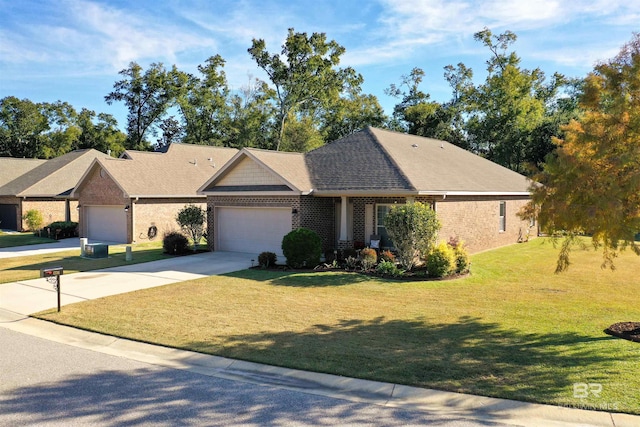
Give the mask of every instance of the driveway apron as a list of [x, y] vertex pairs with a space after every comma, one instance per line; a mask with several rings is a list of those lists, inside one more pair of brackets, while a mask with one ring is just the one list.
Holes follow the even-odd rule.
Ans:
[[[61, 275], [61, 305], [69, 304], [168, 284], [236, 271], [249, 268], [255, 256], [251, 254], [226, 252], [209, 252], [149, 262], [65, 275]], [[42, 278], [11, 283], [0, 284], [0, 308], [18, 314], [27, 315], [57, 306], [57, 296], [52, 284]]]

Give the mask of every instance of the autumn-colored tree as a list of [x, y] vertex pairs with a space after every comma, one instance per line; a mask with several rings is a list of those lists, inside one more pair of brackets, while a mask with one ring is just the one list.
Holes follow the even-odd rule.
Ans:
[[562, 231], [567, 236], [562, 243], [556, 271], [560, 272], [568, 268], [570, 251], [580, 234], [591, 234], [594, 247], [603, 249], [603, 267], [614, 268], [613, 260], [620, 249], [630, 248], [640, 256], [640, 245], [634, 242], [634, 237], [640, 230], [640, 34], [635, 34], [632, 40], [623, 46], [619, 54], [608, 61], [600, 63], [586, 78], [580, 104], [583, 112], [580, 118], [572, 121], [564, 127], [565, 136], [563, 140], [555, 139], [557, 147], [556, 152], [548, 158], [543, 171], [536, 179], [542, 184], [533, 190], [533, 199], [524, 215], [531, 214], [534, 209], [539, 209], [540, 225], [550, 231]]

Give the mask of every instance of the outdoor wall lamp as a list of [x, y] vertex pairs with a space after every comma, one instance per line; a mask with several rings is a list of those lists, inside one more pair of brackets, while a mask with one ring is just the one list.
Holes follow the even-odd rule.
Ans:
[[126, 205], [124, 209], [125, 212], [128, 212], [130, 208], [130, 205]]
[[298, 213], [298, 209], [294, 208], [292, 210], [292, 214], [296, 214]]
[[81, 206], [79, 203], [76, 208], [78, 211], [80, 210]]

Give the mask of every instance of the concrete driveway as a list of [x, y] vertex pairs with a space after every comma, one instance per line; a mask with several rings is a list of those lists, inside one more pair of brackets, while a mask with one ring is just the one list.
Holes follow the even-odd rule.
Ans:
[[[92, 299], [158, 286], [246, 269], [251, 266], [251, 260], [257, 258], [252, 254], [225, 252], [209, 252], [150, 262], [66, 275], [61, 276], [61, 306]], [[0, 284], [0, 308], [21, 315], [27, 315], [57, 306], [57, 295], [52, 284], [41, 278], [11, 283]]]

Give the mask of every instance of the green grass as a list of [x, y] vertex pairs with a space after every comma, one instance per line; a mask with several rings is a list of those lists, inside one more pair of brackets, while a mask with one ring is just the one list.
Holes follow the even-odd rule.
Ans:
[[[576, 251], [569, 271], [560, 275], [553, 274], [557, 250], [540, 238], [531, 242], [473, 255], [472, 276], [451, 281], [407, 282], [378, 280], [355, 274], [336, 272], [289, 273], [251, 270], [170, 285], [67, 306], [59, 313], [50, 311], [40, 314], [41, 318], [122, 337], [262, 363], [410, 385], [528, 401], [640, 414], [636, 390], [640, 390], [640, 344], [604, 335], [603, 329], [618, 321], [640, 321], [640, 309], [636, 297], [639, 287], [640, 257], [625, 252], [617, 260], [617, 271], [600, 270], [600, 253]], [[602, 383], [602, 394], [584, 399], [574, 398], [574, 383]]]
[[53, 243], [57, 241], [52, 239], [47, 238], [34, 236], [34, 234], [30, 232], [28, 233], [6, 233], [0, 232], [0, 248], [5, 248], [21, 246], [40, 244], [49, 243]]
[[126, 245], [115, 245], [109, 246], [109, 257], [100, 259], [89, 259], [80, 257], [80, 249], [68, 250], [47, 254], [8, 258], [2, 258], [0, 265], [0, 284], [5, 283], [32, 279], [40, 277], [40, 269], [44, 267], [57, 266], [63, 266], [65, 275], [73, 273], [146, 262], [167, 258], [168, 256], [163, 253], [162, 242], [156, 242], [132, 245], [133, 257], [132, 261], [125, 260]]

